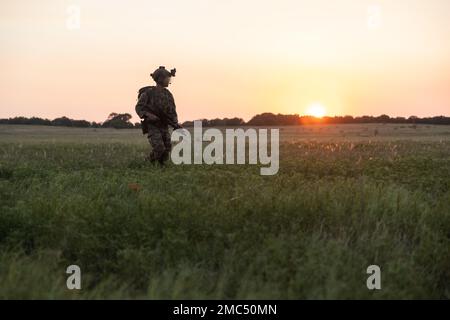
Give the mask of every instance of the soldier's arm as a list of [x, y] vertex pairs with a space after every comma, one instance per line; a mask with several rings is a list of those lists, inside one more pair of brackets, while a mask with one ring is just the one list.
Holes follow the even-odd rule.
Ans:
[[137, 102], [135, 109], [136, 112], [140, 118], [144, 118], [146, 110], [145, 110], [147, 105], [148, 97], [146, 93], [142, 93]]
[[175, 102], [172, 94], [170, 92], [169, 98], [170, 96], [170, 103], [167, 112], [167, 116], [170, 121], [174, 124], [178, 124], [178, 117], [177, 115]]

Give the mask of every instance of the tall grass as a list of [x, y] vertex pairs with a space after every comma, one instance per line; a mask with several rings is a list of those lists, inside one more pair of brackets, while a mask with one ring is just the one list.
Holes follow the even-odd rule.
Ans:
[[[450, 141], [311, 142], [281, 143], [280, 172], [275, 177], [260, 176], [258, 166], [238, 165], [209, 166], [205, 165], [155, 167], [141, 161], [148, 147], [145, 143], [105, 141], [82, 143], [62, 141], [34, 142], [23, 140], [2, 142], [0, 153], [0, 298], [241, 298], [334, 299], [360, 298], [367, 299], [394, 298], [450, 298]], [[82, 271], [82, 291], [69, 291], [66, 287], [66, 266], [78, 264]], [[382, 271], [382, 291], [369, 291], [366, 286], [366, 267], [378, 264]]]

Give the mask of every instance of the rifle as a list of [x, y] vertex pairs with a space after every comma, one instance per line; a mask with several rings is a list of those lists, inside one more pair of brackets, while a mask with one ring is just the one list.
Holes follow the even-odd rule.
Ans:
[[175, 123], [168, 119], [167, 120], [168, 124], [175, 130], [180, 129], [184, 129], [179, 123]]
[[184, 129], [181, 132], [182, 135], [186, 136], [186, 134], [184, 130], [187, 130], [183, 128], [183, 126], [178, 123], [175, 123], [170, 120], [166, 118], [166, 120], [168, 123], [173, 129], [173, 130]]
[[[149, 122], [147, 117], [145, 115], [142, 121], [141, 119], [141, 123], [142, 131], [144, 135], [148, 133], [148, 126]], [[178, 123], [176, 123], [172, 121], [166, 117], [164, 117], [165, 122], [175, 130], [180, 129], [185, 129]], [[153, 115], [157, 118], [161, 119], [159, 116], [155, 115]], [[185, 135], [184, 131], [182, 134]]]

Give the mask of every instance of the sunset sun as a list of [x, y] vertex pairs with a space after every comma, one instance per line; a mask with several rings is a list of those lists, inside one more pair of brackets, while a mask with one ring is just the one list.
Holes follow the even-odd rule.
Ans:
[[320, 103], [311, 103], [307, 108], [307, 115], [312, 116], [319, 118], [321, 118], [326, 115], [326, 108]]

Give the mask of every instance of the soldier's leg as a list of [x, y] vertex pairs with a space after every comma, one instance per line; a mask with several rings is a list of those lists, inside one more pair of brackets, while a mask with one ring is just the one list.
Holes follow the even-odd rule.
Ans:
[[169, 155], [171, 150], [172, 145], [171, 140], [171, 136], [167, 127], [162, 129], [161, 130], [161, 134], [165, 149], [162, 157], [162, 161], [166, 161], [169, 159]]
[[149, 156], [148, 160], [153, 161], [151, 162], [157, 161], [161, 161], [165, 151], [165, 147], [161, 133], [160, 129], [157, 127], [153, 125], [149, 125], [148, 130], [148, 139], [152, 149]]

